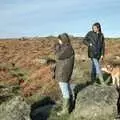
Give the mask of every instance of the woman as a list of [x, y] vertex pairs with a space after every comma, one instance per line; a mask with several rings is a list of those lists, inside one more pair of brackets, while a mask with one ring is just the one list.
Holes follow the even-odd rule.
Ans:
[[61, 89], [62, 94], [63, 98], [63, 106], [62, 111], [58, 112], [58, 115], [62, 115], [68, 113], [69, 113], [70, 103], [70, 99], [71, 99], [70, 97], [73, 90], [72, 89], [70, 83], [69, 85], [69, 81], [70, 81], [73, 70], [74, 64], [74, 51], [71, 45], [69, 36], [67, 35], [69, 34], [64, 33], [58, 36], [58, 42], [59, 42], [55, 49], [57, 58], [56, 65], [55, 75], [55, 79], [58, 80], [60, 89]]
[[104, 81], [102, 72], [100, 67], [99, 60], [103, 60], [105, 49], [104, 35], [103, 34], [101, 30], [101, 26], [100, 23], [94, 23], [92, 27], [92, 31], [88, 32], [86, 36], [85, 37], [84, 41], [83, 41], [86, 46], [87, 44], [88, 48], [88, 54], [89, 58], [91, 58], [92, 63], [92, 67], [91, 78], [92, 82], [95, 82], [97, 76], [99, 79], [101, 84], [104, 84]]

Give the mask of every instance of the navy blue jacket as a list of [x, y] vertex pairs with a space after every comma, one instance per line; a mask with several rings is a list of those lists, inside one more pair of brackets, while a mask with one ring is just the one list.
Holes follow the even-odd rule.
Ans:
[[102, 33], [98, 33], [91, 31], [89, 32], [88, 32], [83, 41], [84, 44], [88, 46], [88, 57], [93, 58], [98, 58], [99, 59], [102, 55], [103, 57], [105, 52], [105, 48], [104, 35]]

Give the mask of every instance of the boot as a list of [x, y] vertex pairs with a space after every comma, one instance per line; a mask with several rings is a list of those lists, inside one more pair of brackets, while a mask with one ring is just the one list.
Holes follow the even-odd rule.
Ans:
[[70, 95], [70, 99], [69, 108], [69, 113], [70, 113], [75, 109], [75, 105], [76, 99], [75, 95]]
[[91, 73], [91, 80], [92, 84], [95, 84], [93, 85], [98, 86], [99, 85], [97, 81], [97, 79], [96, 75], [97, 77], [96, 73]]
[[92, 83], [96, 82], [96, 74], [95, 73], [91, 73], [91, 81]]
[[76, 84], [70, 84], [69, 88], [70, 94], [70, 99], [73, 101], [75, 101], [76, 97], [75, 94], [75, 90]]
[[70, 90], [70, 103], [69, 110], [70, 114], [74, 109], [75, 107], [76, 97], [75, 88], [76, 84], [70, 84], [69, 88], [70, 86], [69, 90], [70, 88], [69, 92]]
[[102, 75], [98, 74], [97, 73], [97, 77], [100, 81], [100, 84], [103, 85], [105, 85], [105, 83]]
[[66, 100], [64, 97], [63, 102], [62, 110], [56, 114], [59, 116], [63, 116], [61, 115], [69, 114], [69, 111], [70, 103], [69, 99], [66, 98]]

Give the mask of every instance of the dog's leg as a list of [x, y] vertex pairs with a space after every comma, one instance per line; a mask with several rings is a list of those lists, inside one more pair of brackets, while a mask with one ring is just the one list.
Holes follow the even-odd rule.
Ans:
[[120, 87], [120, 80], [119, 76], [116, 76], [117, 84], [118, 87]]
[[112, 84], [115, 85], [116, 85], [116, 80], [114, 76], [112, 74]]

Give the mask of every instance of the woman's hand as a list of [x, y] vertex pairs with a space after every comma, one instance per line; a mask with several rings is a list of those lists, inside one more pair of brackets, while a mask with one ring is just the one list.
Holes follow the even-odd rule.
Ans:
[[104, 56], [101, 56], [100, 59], [100, 61], [103, 61], [104, 60]]

